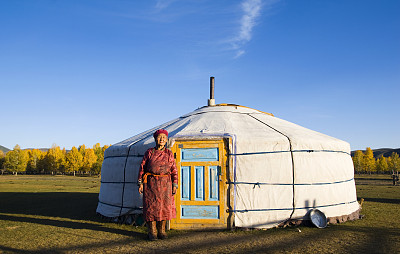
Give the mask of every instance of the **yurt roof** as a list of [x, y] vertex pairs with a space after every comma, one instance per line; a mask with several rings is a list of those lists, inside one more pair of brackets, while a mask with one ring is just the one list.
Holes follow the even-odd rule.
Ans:
[[196, 137], [202, 139], [212, 137], [227, 137], [235, 139], [234, 141], [238, 144], [236, 152], [241, 153], [285, 151], [292, 150], [324, 150], [345, 152], [350, 154], [350, 147], [348, 143], [321, 133], [305, 128], [293, 123], [275, 117], [271, 114], [247, 107], [233, 104], [218, 104], [218, 105], [199, 108], [189, 113], [127, 139], [112, 146], [111, 149], [107, 149], [105, 156], [111, 156], [128, 154], [142, 154], [148, 148], [154, 144], [153, 134], [155, 130], [162, 128], [168, 130], [170, 139], [180, 138], [180, 139]]

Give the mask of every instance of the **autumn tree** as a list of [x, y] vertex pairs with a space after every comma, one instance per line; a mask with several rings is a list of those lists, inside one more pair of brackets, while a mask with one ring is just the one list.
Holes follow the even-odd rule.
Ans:
[[78, 147], [78, 151], [80, 152], [83, 157], [84, 155], [86, 150], [86, 146], [84, 144]]
[[104, 158], [104, 151], [111, 145], [106, 145], [102, 147], [98, 143], [93, 146], [93, 149], [87, 147], [83, 144], [77, 149], [76, 147], [72, 147], [71, 151], [67, 152], [64, 147], [63, 149], [54, 144], [46, 153], [38, 149], [26, 150], [22, 150], [17, 144], [14, 149], [6, 154], [0, 150], [0, 169], [5, 168], [10, 171], [15, 172], [25, 172], [25, 171], [37, 173], [52, 172], [68, 172], [81, 171], [99, 174], [101, 170], [101, 168]]
[[0, 169], [3, 175], [3, 172], [4, 168], [3, 168], [5, 160], [5, 155], [3, 151], [1, 149], [0, 152]]
[[26, 170], [28, 160], [28, 156], [26, 151], [22, 150], [21, 149], [19, 145], [16, 145], [13, 150], [10, 151], [6, 154], [5, 159], [4, 165], [8, 170], [16, 173], [21, 172], [25, 172]]
[[98, 142], [93, 148], [97, 157], [97, 161], [96, 162], [93, 166], [92, 169], [93, 173], [98, 174], [102, 173], [101, 172], [101, 168], [104, 160], [104, 154], [106, 149], [112, 145], [104, 145], [102, 148]]
[[388, 159], [388, 167], [389, 171], [396, 172], [396, 171], [400, 171], [400, 159], [398, 154], [394, 152], [393, 152], [389, 158]]
[[105, 145], [102, 147], [102, 152], [104, 156], [104, 154], [105, 150], [111, 146], [112, 145]]
[[68, 152], [65, 159], [65, 164], [66, 172], [74, 172], [80, 170], [83, 164], [83, 157], [82, 155], [74, 145], [71, 150], [71, 151]]
[[90, 172], [92, 168], [92, 167], [97, 160], [97, 157], [94, 152], [93, 149], [87, 148], [86, 148], [83, 153], [83, 159], [82, 170], [85, 172]]
[[356, 150], [353, 157], [353, 161], [355, 172], [359, 172], [357, 173], [363, 172], [363, 161], [364, 155], [362, 151], [360, 150]]
[[375, 170], [375, 158], [374, 158], [372, 149], [369, 147], [367, 147], [364, 155], [363, 162], [363, 167], [366, 172], [371, 174], [373, 170], [374, 172]]
[[388, 171], [388, 166], [387, 159], [385, 157], [381, 156], [377, 159], [376, 164], [376, 171], [379, 173], [386, 173], [384, 172]]
[[59, 171], [64, 172], [65, 158], [63, 151], [62, 151], [59, 146], [53, 145], [47, 152], [44, 158], [46, 167], [45, 171], [51, 172], [55, 171]]
[[97, 143], [93, 146], [93, 150], [97, 158], [96, 162], [92, 165], [92, 169], [91, 169], [93, 173], [98, 174], [100, 173], [102, 164], [104, 158], [104, 154], [101, 145], [100, 147], [100, 143]]
[[29, 153], [28, 154], [27, 171], [39, 173], [40, 171], [40, 167], [39, 169], [40, 162], [43, 158], [44, 157], [44, 153], [38, 149], [35, 149], [26, 151]]

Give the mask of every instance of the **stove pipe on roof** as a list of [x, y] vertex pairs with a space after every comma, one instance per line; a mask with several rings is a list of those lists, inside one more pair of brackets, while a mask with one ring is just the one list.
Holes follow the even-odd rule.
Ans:
[[215, 106], [214, 91], [214, 77], [210, 77], [210, 99], [208, 101], [208, 106]]

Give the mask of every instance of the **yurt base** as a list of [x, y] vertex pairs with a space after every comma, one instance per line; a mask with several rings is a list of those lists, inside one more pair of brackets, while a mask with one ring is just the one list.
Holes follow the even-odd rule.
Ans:
[[327, 218], [329, 224], [335, 224], [344, 222], [349, 221], [357, 220], [358, 219], [362, 219], [363, 217], [364, 216], [360, 214], [360, 210], [362, 209], [360, 209], [354, 212], [349, 215], [338, 216], [334, 217]]
[[123, 224], [135, 226], [145, 226], [145, 222], [142, 214], [131, 214], [114, 217], [110, 217], [104, 216], [99, 213], [97, 213], [97, 215], [107, 222], [111, 222], [119, 224]]
[[[345, 215], [333, 217], [328, 217], [327, 219], [327, 223], [330, 224], [335, 224], [342, 223], [348, 221], [352, 221], [360, 219], [364, 218], [363, 217], [360, 213], [361, 209], [358, 210], [348, 215]], [[306, 226], [315, 227], [309, 218], [306, 219], [294, 219], [288, 220], [279, 224], [277, 227], [284, 227], [282, 228], [293, 226]]]
[[[132, 214], [115, 217], [113, 218], [104, 216], [98, 213], [97, 213], [101, 218], [109, 222], [110, 222], [135, 226], [145, 226], [146, 224], [143, 218], [142, 214]], [[362, 219], [364, 216], [360, 214], [361, 209], [360, 209], [348, 215], [332, 217], [327, 217], [327, 224], [335, 224]], [[291, 219], [283, 222], [276, 226], [278, 228], [283, 228], [297, 226], [313, 227], [315, 226], [308, 217], [307, 219]], [[185, 229], [185, 230], [206, 228], [208, 229], [222, 229], [226, 227], [215, 227], [211, 228], [201, 224], [192, 224], [189, 226], [177, 227], [173, 227], [173, 229]], [[253, 228], [236, 227], [234, 225], [230, 230], [245, 230], [243, 231], [253, 230]], [[170, 230], [170, 225], [169, 220], [167, 224], [167, 229]]]

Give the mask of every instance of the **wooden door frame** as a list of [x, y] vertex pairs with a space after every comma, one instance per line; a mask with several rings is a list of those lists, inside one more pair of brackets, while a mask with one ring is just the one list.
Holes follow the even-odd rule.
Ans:
[[[227, 184], [233, 181], [233, 173], [230, 169], [231, 161], [231, 156], [229, 156], [229, 150], [231, 143], [231, 139], [224, 137], [214, 137], [208, 138], [175, 138], [170, 141], [170, 148], [174, 154], [176, 161], [179, 177], [181, 173], [180, 149], [185, 148], [201, 148], [210, 147], [209, 145], [220, 148], [219, 153], [222, 173], [219, 186], [220, 195], [219, 206], [219, 219], [203, 219], [200, 221], [197, 219], [180, 219], [181, 206], [185, 202], [180, 200], [181, 194], [181, 179], [179, 178], [179, 187], [175, 198], [177, 213], [177, 218], [172, 220], [170, 223], [173, 228], [181, 229], [196, 228], [231, 228], [233, 225], [233, 214], [229, 211], [233, 209], [233, 188], [232, 184]], [[183, 147], [178, 147], [178, 145], [183, 145]]]

